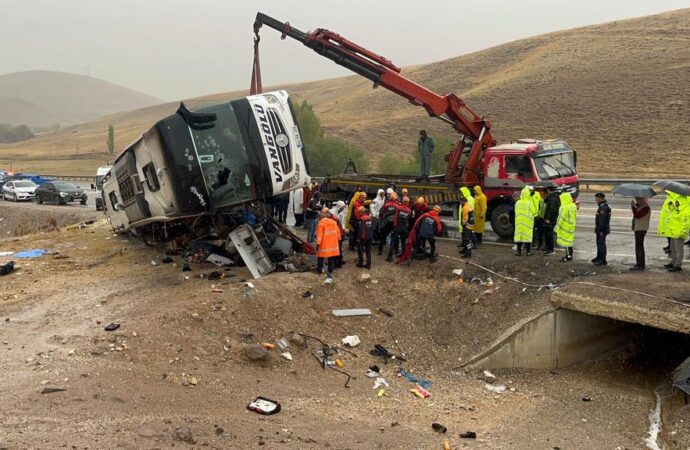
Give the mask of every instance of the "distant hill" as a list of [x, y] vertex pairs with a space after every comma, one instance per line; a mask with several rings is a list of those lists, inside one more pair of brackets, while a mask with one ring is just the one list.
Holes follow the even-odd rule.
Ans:
[[48, 126], [59, 123], [62, 127], [90, 121], [112, 113], [140, 108], [162, 103], [160, 100], [121, 86], [91, 77], [67, 73], [50, 71], [27, 71], [0, 75], [0, 123], [10, 123], [14, 125], [26, 124], [32, 126]]
[[[434, 63], [404, 68], [406, 76], [440, 93], [452, 92], [464, 99], [475, 111], [485, 114], [492, 121], [493, 132], [499, 143], [526, 137], [566, 139], [577, 150], [580, 173], [608, 175], [613, 174], [636, 176], [688, 175], [690, 167], [690, 8], [661, 14], [551, 33], [509, 43], [478, 52]], [[452, 129], [438, 120], [429, 118], [424, 110], [381, 88], [373, 90], [370, 82], [357, 76], [284, 86], [297, 101], [309, 100], [329, 132], [359, 146], [376, 162], [388, 151], [407, 157], [414, 152], [419, 128], [426, 128], [432, 136], [453, 135]], [[0, 146], [0, 164], [20, 160], [32, 170], [92, 171], [103, 157], [108, 123], [115, 125], [117, 149], [121, 149], [158, 119], [175, 111], [176, 104], [171, 103], [116, 115], [16, 145]], [[246, 95], [246, 91], [212, 95], [185, 102], [192, 107]], [[263, 58], [279, 59], [281, 54], [263, 54]], [[361, 43], [375, 47], [376, 42]], [[347, 29], [337, 31], [347, 35]]]

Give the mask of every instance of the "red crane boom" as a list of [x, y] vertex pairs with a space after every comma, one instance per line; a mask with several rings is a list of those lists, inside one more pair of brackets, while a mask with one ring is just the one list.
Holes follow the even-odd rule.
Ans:
[[[448, 164], [444, 180], [448, 183], [477, 183], [483, 175], [480, 166], [483, 153], [489, 147], [496, 144], [492, 136], [490, 122], [475, 112], [460, 98], [453, 94], [440, 95], [400, 74], [401, 70], [389, 60], [366, 49], [336, 33], [320, 28], [308, 33], [295, 29], [287, 22], [281, 22], [262, 13], [258, 13], [254, 24], [255, 40], [255, 54], [251, 94], [261, 93], [261, 80], [258, 49], [260, 39], [258, 33], [263, 24], [283, 33], [281, 38], [291, 37], [323, 56], [348, 69], [374, 82], [374, 88], [381, 86], [407, 99], [410, 103], [423, 107], [431, 117], [438, 118], [453, 126], [455, 130], [463, 135], [446, 159]], [[470, 148], [466, 161], [462, 161], [463, 150]]]

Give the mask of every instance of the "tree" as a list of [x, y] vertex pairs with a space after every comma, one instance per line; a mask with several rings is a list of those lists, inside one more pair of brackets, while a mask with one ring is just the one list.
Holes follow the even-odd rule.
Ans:
[[107, 146], [111, 161], [114, 159], [115, 153], [114, 131], [114, 127], [111, 125], [109, 125], [108, 130]]
[[35, 137], [34, 133], [33, 133], [29, 127], [25, 125], [21, 125], [14, 127], [8, 124], [0, 124], [0, 143], [14, 143], [24, 141]]
[[334, 137], [326, 136], [323, 128], [311, 105], [305, 101], [294, 111], [302, 138], [308, 161], [310, 174], [314, 176], [324, 176], [342, 173], [348, 162], [351, 158], [359, 172], [368, 172], [369, 162], [361, 149]]

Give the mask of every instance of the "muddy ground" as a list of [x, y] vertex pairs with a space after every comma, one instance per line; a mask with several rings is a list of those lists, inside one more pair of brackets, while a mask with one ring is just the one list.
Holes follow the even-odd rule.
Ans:
[[[659, 377], [640, 359], [620, 354], [555, 372], [530, 370], [495, 371], [506, 392], [490, 393], [476, 371], [465, 371], [461, 365], [520, 320], [550, 309], [549, 294], [494, 277], [493, 287], [469, 281], [475, 276], [486, 282], [487, 272], [444, 257], [434, 265], [415, 260], [410, 267], [390, 265], [376, 256], [370, 282], [362, 284], [349, 252], [346, 267], [336, 272], [334, 285], [322, 285], [323, 277], [313, 273], [272, 273], [247, 287], [243, 281], [250, 278], [245, 268], [233, 268], [231, 277], [215, 282], [197, 277], [217, 269], [213, 266], [194, 264], [191, 272], [180, 271], [181, 258], [163, 265], [164, 249], [148, 247], [136, 240], [113, 235], [104, 221], [83, 229], [72, 228], [0, 240], [0, 251], [41, 247], [63, 254], [21, 261], [19, 270], [0, 279], [0, 363], [4, 385], [0, 395], [0, 448], [257, 448], [303, 449], [440, 448], [447, 439], [451, 448], [559, 449], [643, 448]], [[476, 262], [535, 284], [621, 275], [611, 265], [593, 276], [589, 263], [560, 264], [554, 257], [515, 258], [508, 247], [486, 245], [476, 253]], [[363, 343], [353, 350], [357, 356], [343, 355], [343, 369], [354, 376], [346, 389], [344, 375], [321, 367], [309, 351], [291, 344], [291, 363], [272, 350], [265, 362], [251, 362], [245, 355], [246, 346], [290, 336], [293, 331], [304, 332], [336, 345], [346, 335], [357, 334]], [[677, 395], [662, 437], [671, 449], [688, 447], [687, 409]], [[399, 366], [432, 382], [430, 399], [419, 399], [408, 391], [415, 385], [395, 375]], [[284, 409], [274, 416], [261, 416], [245, 409], [256, 395], [278, 400]], [[365, 371], [376, 363], [390, 386], [380, 398]], [[378, 343], [407, 358], [407, 363], [386, 362], [368, 353]], [[331, 309], [371, 308], [372, 317], [335, 318]], [[188, 427], [193, 438], [185, 443], [175, 434], [178, 427]], [[455, 257], [455, 244], [444, 241], [438, 252]], [[435, 433], [430, 424], [440, 422], [448, 428], [447, 434]], [[40, 394], [45, 387], [65, 388], [63, 392]], [[111, 321], [122, 325], [114, 332], [103, 331]], [[459, 438], [464, 431], [476, 431], [477, 439]], [[452, 269], [463, 268], [462, 282]], [[310, 289], [313, 299], [301, 296]]]

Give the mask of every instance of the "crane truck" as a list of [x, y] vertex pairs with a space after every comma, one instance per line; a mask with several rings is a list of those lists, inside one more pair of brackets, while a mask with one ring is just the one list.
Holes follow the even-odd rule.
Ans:
[[334, 193], [341, 196], [354, 191], [355, 186], [362, 186], [370, 192], [394, 183], [399, 188], [407, 188], [411, 195], [424, 195], [428, 202], [439, 203], [455, 211], [459, 195], [458, 189], [463, 186], [481, 185], [487, 197], [487, 216], [495, 233], [502, 237], [512, 236], [513, 227], [509, 212], [514, 201], [513, 194], [528, 184], [538, 187], [553, 183], [564, 192], [570, 192], [575, 199], [579, 193], [575, 151], [563, 140], [520, 139], [512, 143], [497, 145], [491, 133], [491, 124], [484, 116], [477, 113], [455, 94], [439, 94], [403, 76], [400, 68], [387, 59], [357, 44], [334, 32], [321, 28], [306, 33], [289, 24], [259, 12], [254, 22], [254, 62], [251, 85], [251, 94], [260, 94], [262, 89], [259, 55], [260, 30], [264, 25], [281, 33], [281, 39], [292, 38], [320, 55], [351, 71], [372, 81], [374, 88], [382, 87], [399, 95], [414, 105], [423, 107], [429, 115], [450, 125], [460, 136], [452, 150], [445, 158], [447, 165], [445, 173], [426, 180], [404, 176], [381, 174], [362, 175], [355, 172], [328, 177], [321, 189], [326, 195]]

